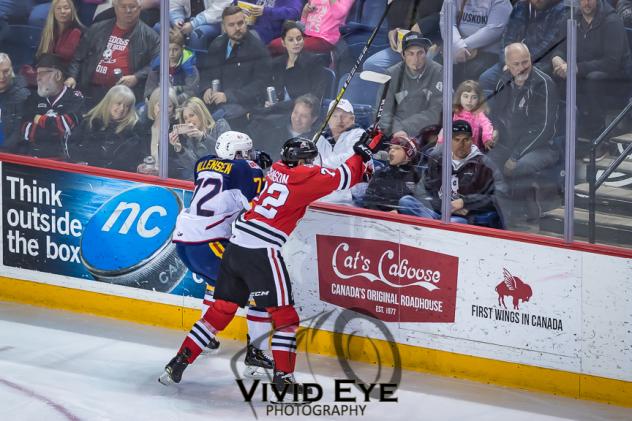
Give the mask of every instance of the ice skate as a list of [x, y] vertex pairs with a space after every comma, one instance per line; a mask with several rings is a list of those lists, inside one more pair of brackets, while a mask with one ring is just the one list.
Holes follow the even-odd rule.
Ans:
[[245, 358], [245, 364], [246, 366], [243, 375], [247, 378], [265, 378], [268, 374], [267, 370], [272, 370], [274, 366], [272, 358], [262, 351], [250, 343], [250, 338], [248, 338], [247, 350]]
[[162, 384], [167, 386], [181, 381], [183, 371], [185, 370], [189, 363], [187, 361], [191, 354], [188, 348], [184, 348], [183, 352], [180, 352], [166, 365], [165, 370], [158, 380]]
[[[311, 402], [300, 400], [303, 396], [303, 385], [296, 382], [295, 378], [293, 373], [286, 373], [279, 370], [275, 370], [272, 383], [279, 393], [281, 393], [285, 390], [282, 400], [271, 400], [272, 403], [281, 404], [307, 404]], [[294, 400], [295, 394], [298, 400]], [[272, 393], [274, 397], [274, 392], [272, 392]]]
[[220, 349], [220, 341], [215, 338], [211, 338], [211, 340], [207, 346], [206, 346], [202, 352], [202, 354], [207, 355], [214, 355], [219, 353]]

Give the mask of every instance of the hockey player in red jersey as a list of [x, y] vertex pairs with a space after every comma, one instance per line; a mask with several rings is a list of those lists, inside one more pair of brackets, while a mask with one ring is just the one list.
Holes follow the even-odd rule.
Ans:
[[[310, 203], [335, 191], [349, 188], [361, 180], [372, 154], [371, 150], [379, 141], [379, 134], [367, 146], [366, 137], [354, 145], [355, 153], [338, 169], [326, 169], [310, 164], [319, 152], [313, 142], [303, 138], [293, 138], [284, 143], [281, 153], [281, 161], [275, 162], [266, 177], [265, 187], [249, 211], [241, 214], [235, 222], [231, 239], [221, 262], [215, 293], [215, 301], [211, 307], [192, 329], [204, 333], [203, 338], [207, 342], [213, 341], [216, 333], [224, 329], [234, 317], [236, 310], [251, 299], [270, 314], [274, 328], [271, 346], [275, 367], [273, 381], [277, 388], [298, 387], [294, 378], [296, 343], [296, 331], [299, 325], [299, 318], [294, 306], [290, 280], [280, 249], [303, 216]], [[179, 383], [185, 368], [197, 358], [206, 345], [187, 336], [176, 355], [167, 365], [159, 380], [162, 384]]]

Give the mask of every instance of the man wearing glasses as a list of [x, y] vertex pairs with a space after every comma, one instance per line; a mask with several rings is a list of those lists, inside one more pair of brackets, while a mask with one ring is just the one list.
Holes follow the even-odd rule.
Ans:
[[25, 105], [25, 112], [21, 132], [22, 141], [18, 145], [18, 152], [43, 158], [63, 159], [67, 157], [66, 141], [78, 123], [84, 100], [82, 93], [64, 85], [64, 65], [61, 58], [53, 54], [43, 54], [37, 64], [37, 93], [30, 96]]
[[66, 85], [74, 88], [77, 84], [87, 97], [89, 106], [96, 104], [114, 84], [122, 84], [128, 86], [135, 92], [137, 101], [142, 101], [145, 82], [150, 70], [150, 63], [153, 58], [159, 55], [159, 35], [139, 19], [141, 10], [142, 0], [113, 0], [115, 18], [93, 24], [84, 35], [69, 67], [69, 77], [66, 81]]

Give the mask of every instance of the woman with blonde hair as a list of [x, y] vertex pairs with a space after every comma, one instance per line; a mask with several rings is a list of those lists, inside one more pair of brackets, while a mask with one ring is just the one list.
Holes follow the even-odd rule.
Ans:
[[[145, 156], [152, 156], [155, 162], [158, 162], [159, 149], [160, 107], [160, 88], [155, 88], [149, 97], [146, 108], [146, 113], [143, 113], [137, 126], [137, 132], [140, 136], [143, 147], [143, 152]], [[173, 126], [176, 122], [176, 108], [178, 104], [175, 90], [170, 88], [168, 94], [169, 106], [168, 104], [169, 127], [170, 132]]]
[[72, 0], [53, 0], [50, 7], [42, 33], [39, 46], [36, 55], [36, 59], [42, 55], [48, 53], [53, 53], [61, 57], [67, 65], [71, 61], [79, 43], [84, 27], [78, 17], [76, 8]]
[[217, 139], [222, 133], [231, 130], [227, 120], [221, 119], [215, 121], [212, 117], [203, 101], [195, 96], [186, 100], [182, 105], [178, 115], [180, 124], [175, 125], [169, 135], [169, 142], [172, 146], [169, 155], [170, 159], [169, 170], [170, 177], [193, 180], [193, 167], [198, 158], [206, 154], [213, 153]]
[[102, 100], [86, 114], [80, 126], [72, 132], [68, 147], [71, 160], [85, 162], [90, 165], [126, 171], [135, 172], [139, 163], [143, 161], [143, 148], [135, 127], [139, 119], [135, 107], [135, 97], [133, 91], [125, 85], [116, 85], [110, 89]]

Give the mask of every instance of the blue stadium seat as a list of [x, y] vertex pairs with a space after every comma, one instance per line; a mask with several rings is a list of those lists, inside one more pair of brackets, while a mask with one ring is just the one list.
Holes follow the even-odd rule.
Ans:
[[333, 98], [338, 92], [333, 90], [336, 88], [336, 75], [333, 69], [327, 67], [323, 67], [323, 76], [326, 82], [324, 86], [324, 90], [323, 95], [324, 98]]
[[33, 64], [35, 59], [35, 54], [39, 45], [42, 29], [40, 27], [25, 25], [10, 25], [6, 37], [3, 41], [1, 50], [7, 54], [11, 59], [13, 66], [16, 71], [24, 64]]
[[[352, 79], [345, 93], [344, 98], [348, 99], [355, 106], [356, 104], [361, 105], [368, 105], [372, 108], [377, 104], [377, 96], [380, 86], [379, 84], [363, 80], [359, 76], [359, 72], [357, 72]], [[348, 72], [340, 78], [336, 93], [341, 89], [348, 76]]]

